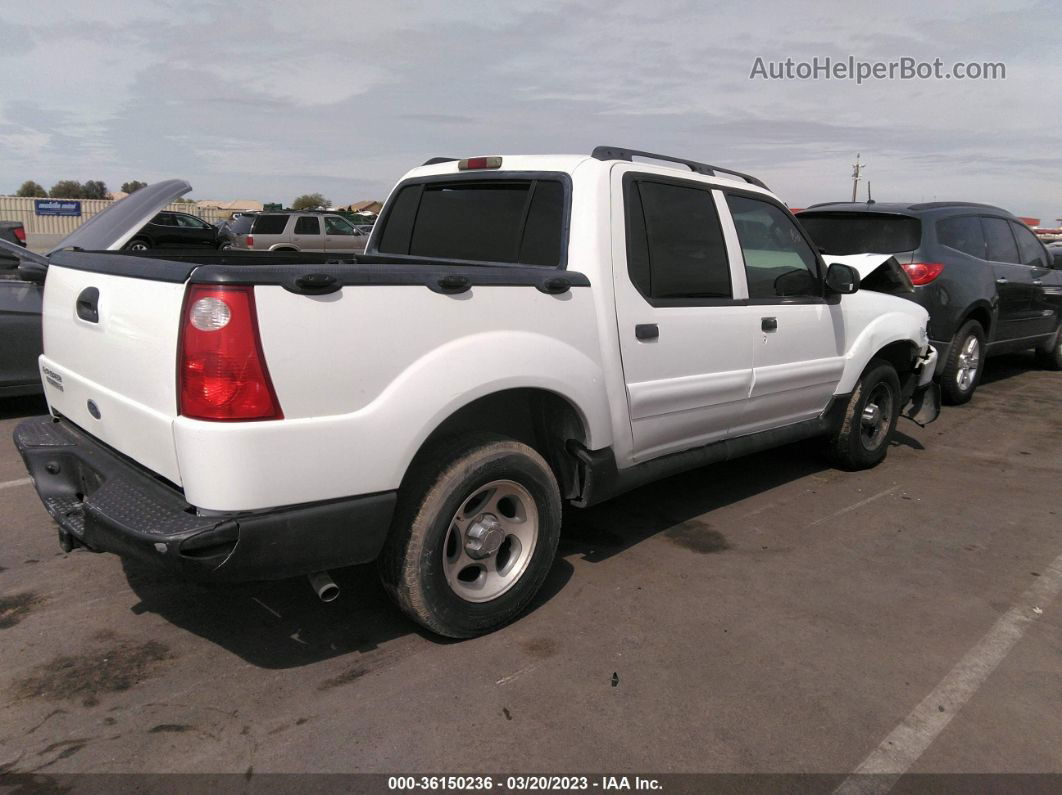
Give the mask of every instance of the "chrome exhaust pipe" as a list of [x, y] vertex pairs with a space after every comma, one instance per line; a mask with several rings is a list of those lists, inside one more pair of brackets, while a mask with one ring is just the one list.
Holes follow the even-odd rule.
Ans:
[[339, 597], [340, 590], [327, 571], [322, 571], [315, 573], [309, 574], [308, 577], [309, 582], [314, 591], [321, 601], [328, 603], [333, 601]]

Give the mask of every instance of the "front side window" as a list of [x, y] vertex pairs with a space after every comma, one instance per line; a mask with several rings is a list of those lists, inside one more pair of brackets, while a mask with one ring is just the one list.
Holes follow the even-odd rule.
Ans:
[[356, 235], [356, 231], [352, 225], [344, 219], [339, 217], [329, 216], [325, 218], [326, 234], [331, 235], [351, 236]]
[[1018, 249], [1010, 229], [1010, 225], [1007, 220], [996, 217], [982, 217], [981, 219], [986, 241], [988, 259], [998, 262], [1020, 264]]
[[565, 202], [564, 187], [559, 179], [512, 179], [486, 180], [464, 179], [460, 180], [405, 185], [396, 195], [382, 221], [384, 225], [378, 248], [380, 253], [401, 254], [430, 258], [537, 265], [556, 267], [562, 264]]
[[210, 228], [208, 227], [210, 226], [203, 221], [193, 216], [183, 214], [175, 216], [177, 221], [177, 225], [185, 228], [202, 229]]
[[160, 226], [165, 226], [172, 227], [176, 225], [173, 214], [168, 213], [160, 213], [152, 220], [152, 224]]
[[1019, 255], [1022, 263], [1028, 266], [1040, 267], [1044, 268], [1048, 267], [1044, 249], [1033, 233], [1024, 225], [1014, 222], [1010, 223], [1019, 248]]
[[936, 224], [937, 240], [943, 245], [977, 258], [984, 259], [986, 255], [984, 234], [978, 216], [958, 216], [939, 220]]
[[821, 296], [822, 292], [816, 256], [789, 213], [770, 202], [728, 193], [727, 200], [737, 232], [744, 260], [750, 299], [764, 299], [806, 296]]
[[628, 270], [631, 280], [644, 297], [654, 299], [679, 299], [732, 298], [732, 288], [728, 257], [714, 200], [710, 189], [694, 183], [683, 185], [646, 179], [628, 179], [626, 190]]

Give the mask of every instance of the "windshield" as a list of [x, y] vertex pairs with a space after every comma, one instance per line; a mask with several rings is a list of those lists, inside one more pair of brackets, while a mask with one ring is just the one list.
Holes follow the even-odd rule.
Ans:
[[919, 247], [921, 240], [921, 221], [915, 217], [878, 213], [837, 212], [801, 213], [796, 217], [825, 254], [844, 255], [863, 253], [886, 253], [891, 254], [913, 251]]

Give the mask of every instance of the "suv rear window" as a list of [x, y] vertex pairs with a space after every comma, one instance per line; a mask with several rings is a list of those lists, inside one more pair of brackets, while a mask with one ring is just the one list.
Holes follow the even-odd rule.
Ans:
[[921, 221], [915, 217], [874, 213], [842, 212], [824, 212], [820, 213], [801, 213], [797, 217], [817, 245], [827, 254], [842, 255], [865, 253], [892, 254], [917, 250], [921, 241]]
[[238, 234], [246, 234], [251, 228], [256, 216], [248, 215], [241, 215], [230, 223], [230, 228], [233, 233]]
[[273, 234], [282, 234], [287, 224], [289, 215], [285, 214], [263, 214], [255, 217], [252, 227], [252, 234], [258, 235]]
[[467, 180], [410, 184], [401, 189], [387, 213], [378, 252], [435, 258], [488, 262], [516, 263], [556, 267], [561, 264], [564, 233], [564, 186], [559, 180], [543, 179], [474, 181]]

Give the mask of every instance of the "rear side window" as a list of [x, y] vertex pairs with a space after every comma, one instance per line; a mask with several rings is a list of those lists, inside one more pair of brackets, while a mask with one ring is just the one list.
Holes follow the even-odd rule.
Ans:
[[921, 240], [921, 223], [918, 218], [877, 213], [831, 213], [800, 213], [799, 220], [816, 244], [827, 254], [842, 255], [865, 253], [891, 254], [912, 251], [919, 247]]
[[646, 298], [665, 299], [732, 298], [732, 289], [728, 257], [714, 200], [709, 189], [644, 180], [629, 180], [626, 189], [626, 204], [628, 239], [628, 271], [633, 284]]
[[406, 185], [399, 191], [388, 212], [379, 245], [379, 253], [406, 254], [423, 257], [488, 262], [516, 263], [556, 267], [561, 264], [564, 232], [564, 188], [559, 180], [537, 179], [533, 180], [462, 181]]
[[294, 234], [307, 235], [320, 235], [320, 222], [319, 218], [312, 216], [297, 217], [294, 229]]
[[269, 234], [282, 234], [286, 226], [290, 216], [286, 214], [263, 214], [255, 217], [252, 227], [252, 234], [264, 235]]
[[1029, 266], [1048, 267], [1047, 260], [1043, 247], [1032, 232], [1027, 227], [1015, 222], [1010, 222], [1019, 248], [1019, 255], [1022, 263]]
[[943, 245], [983, 260], [986, 256], [984, 235], [978, 216], [961, 216], [942, 219], [936, 222], [937, 241]]
[[727, 201], [735, 224], [743, 255], [750, 299], [773, 299], [800, 296], [822, 296], [817, 259], [790, 213], [769, 202], [738, 195], [728, 194]]
[[993, 261], [1019, 264], [1020, 260], [1017, 246], [1010, 230], [1010, 226], [1007, 220], [995, 217], [982, 217], [981, 219], [987, 246], [987, 257]]

